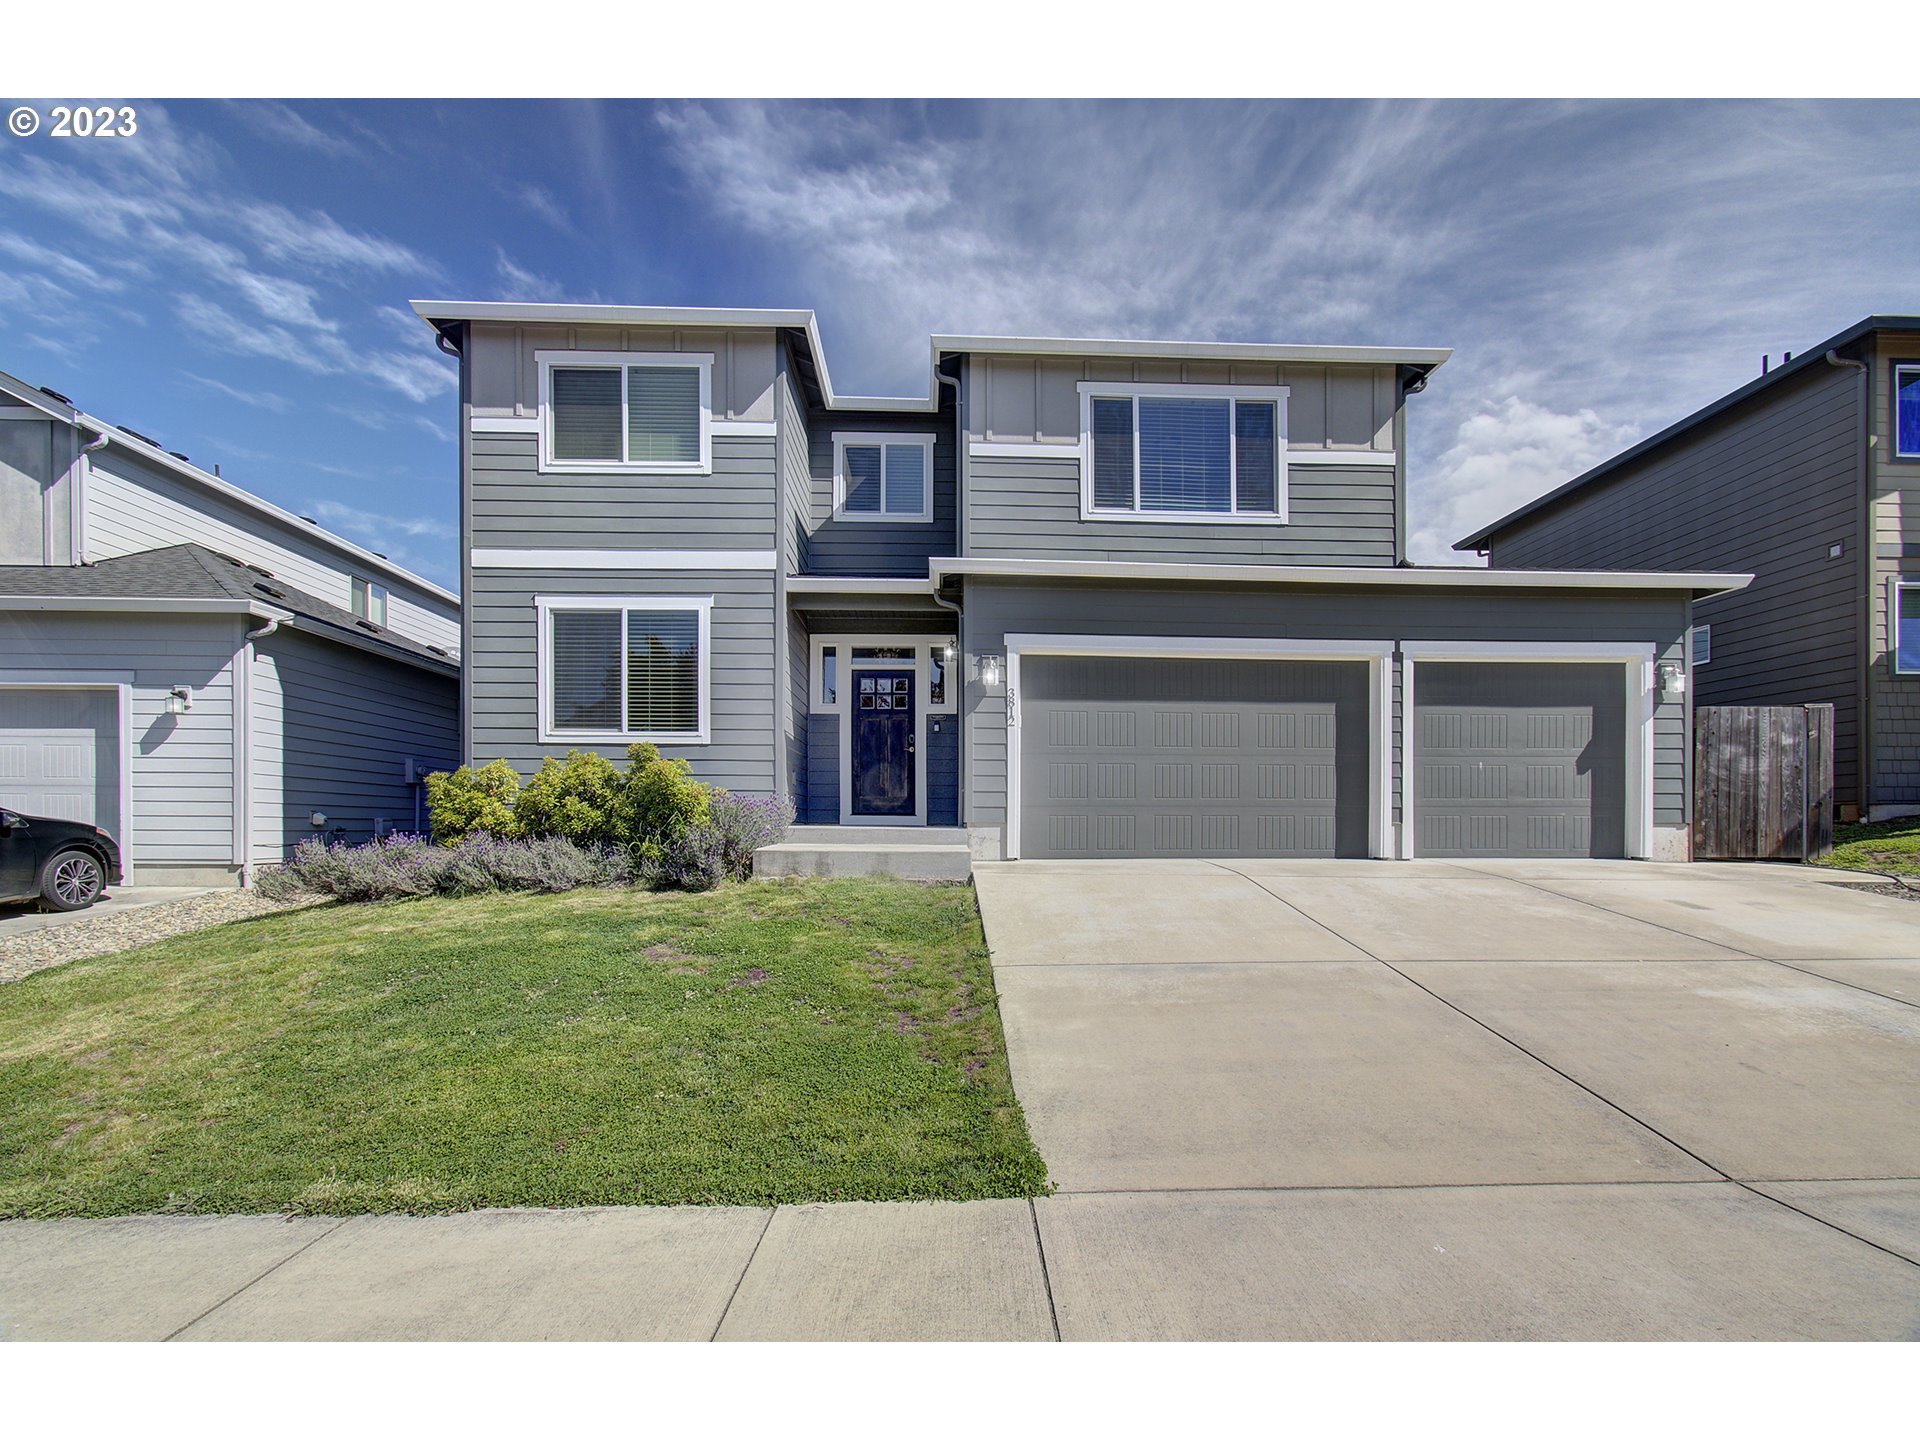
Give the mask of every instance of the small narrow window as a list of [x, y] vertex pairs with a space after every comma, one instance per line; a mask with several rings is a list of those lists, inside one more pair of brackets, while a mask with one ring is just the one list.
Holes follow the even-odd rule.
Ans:
[[820, 694], [821, 703], [826, 706], [834, 706], [837, 702], [837, 679], [838, 663], [837, 646], [825, 646], [821, 653]]
[[835, 436], [835, 512], [840, 519], [869, 521], [924, 522], [931, 519], [933, 437], [929, 435], [896, 436], [839, 434]]
[[1920, 459], [1920, 363], [1896, 365], [1894, 374], [1895, 452], [1897, 458]]
[[944, 647], [936, 646], [929, 651], [929, 704], [936, 706], [944, 705], [946, 701], [946, 661]]
[[1097, 508], [1130, 509], [1135, 506], [1133, 407], [1131, 399], [1100, 398], [1091, 401], [1092, 421], [1094, 503]]
[[1893, 646], [1893, 666], [1895, 673], [1905, 675], [1920, 674], [1920, 582], [1911, 583], [1899, 582], [1894, 585]]
[[1689, 650], [1691, 664], [1695, 666], [1710, 664], [1712, 653], [1712, 637], [1711, 626], [1707, 624], [1693, 626], [1689, 633]]
[[354, 577], [351, 582], [352, 610], [357, 617], [376, 625], [385, 626], [387, 618], [387, 592], [385, 588], [360, 577]]

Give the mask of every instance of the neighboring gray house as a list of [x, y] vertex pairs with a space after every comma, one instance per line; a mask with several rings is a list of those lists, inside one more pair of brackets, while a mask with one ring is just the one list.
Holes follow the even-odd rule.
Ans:
[[1836, 712], [1835, 797], [1843, 819], [1920, 814], [1920, 316], [1873, 316], [1795, 356], [1711, 404], [1460, 541], [1456, 548], [1487, 553], [1495, 566], [1534, 568], [1661, 567], [1739, 570], [1756, 576], [1745, 591], [1701, 601], [1693, 634], [1694, 700], [1705, 705], [1832, 703]]
[[62, 398], [0, 374], [0, 805], [99, 824], [118, 840], [131, 884], [235, 883], [312, 833], [359, 839], [420, 823], [422, 773], [446, 766], [458, 752], [459, 598], [377, 555], [244, 492], [140, 436], [82, 413]]
[[507, 758], [524, 773], [549, 754], [652, 740], [710, 782], [791, 796], [804, 820], [870, 839], [878, 826], [964, 827], [977, 856], [1033, 857], [1687, 855], [1689, 736], [1683, 658], [1692, 602], [1745, 584], [1732, 574], [1513, 574], [1405, 562], [1405, 403], [1448, 356], [1446, 350], [934, 336], [926, 397], [876, 399], [836, 393], [811, 312], [424, 301], [414, 307], [459, 357], [467, 759]]

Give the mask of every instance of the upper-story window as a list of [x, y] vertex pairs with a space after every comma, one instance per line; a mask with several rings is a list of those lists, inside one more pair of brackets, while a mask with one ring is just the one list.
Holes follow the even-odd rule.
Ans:
[[1155, 390], [1082, 382], [1082, 514], [1086, 518], [1272, 523], [1285, 519], [1286, 387], [1178, 386]]
[[922, 523], [931, 521], [932, 462], [934, 438], [931, 434], [840, 433], [835, 434], [834, 514], [836, 519], [901, 523]]
[[388, 592], [384, 587], [360, 577], [353, 577], [351, 581], [351, 601], [353, 613], [359, 618], [381, 626], [386, 626]]
[[705, 473], [711, 470], [711, 354], [543, 351], [535, 353], [540, 371], [542, 468], [557, 471], [629, 471], [645, 473]]
[[1895, 456], [1904, 459], [1920, 459], [1920, 363], [1895, 365], [1894, 370]]

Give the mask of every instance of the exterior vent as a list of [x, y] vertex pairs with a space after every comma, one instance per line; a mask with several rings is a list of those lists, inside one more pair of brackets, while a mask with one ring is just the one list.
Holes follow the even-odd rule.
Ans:
[[426, 646], [429, 651], [443, 657], [450, 658], [450, 652], [443, 648], [437, 645], [430, 644]]
[[371, 622], [364, 619], [356, 620], [358, 627], [375, 634], [380, 633], [381, 627]]
[[267, 584], [256, 582], [253, 588], [269, 597], [278, 600], [285, 599], [285, 592]]
[[118, 427], [122, 432], [155, 448], [163, 448], [157, 440], [129, 427], [123, 425]]
[[38, 385], [37, 389], [42, 393], [64, 404], [71, 406], [73, 402], [69, 397], [48, 387]]
[[191, 463], [190, 457], [186, 453], [169, 450], [168, 454], [180, 460], [184, 463]]

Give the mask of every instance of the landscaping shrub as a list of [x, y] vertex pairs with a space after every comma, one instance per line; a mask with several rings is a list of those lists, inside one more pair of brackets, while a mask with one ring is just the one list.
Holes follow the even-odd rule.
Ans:
[[301, 843], [283, 867], [263, 873], [257, 885], [269, 898], [288, 898], [305, 892], [356, 902], [398, 899], [434, 894], [467, 895], [501, 891], [561, 892], [589, 885], [630, 884], [634, 871], [627, 853], [614, 847], [585, 848], [561, 837], [509, 838], [480, 832], [446, 845], [415, 835], [394, 835], [359, 846], [311, 839]]
[[741, 795], [722, 790], [710, 796], [708, 826], [715, 834], [725, 874], [737, 879], [751, 878], [753, 852], [762, 846], [781, 842], [795, 817], [794, 807], [786, 797], [771, 795]]
[[464, 765], [450, 773], [443, 772], [428, 775], [426, 783], [433, 838], [447, 845], [478, 832], [507, 837], [517, 833], [514, 808], [520, 788], [517, 772], [503, 759], [497, 759], [478, 769]]
[[632, 844], [648, 855], [660, 855], [668, 844], [708, 819], [711, 790], [693, 778], [687, 761], [663, 759], [654, 745], [642, 743], [629, 747], [626, 785], [631, 808]]
[[530, 836], [557, 836], [583, 846], [606, 845], [632, 846], [642, 838], [635, 833], [630, 773], [625, 775], [601, 753], [570, 749], [564, 761], [548, 756], [520, 793], [512, 813], [519, 834]]
[[710, 824], [695, 824], [660, 845], [657, 854], [649, 857], [643, 866], [643, 876], [651, 884], [693, 891], [704, 891], [714, 889], [728, 874], [723, 842], [716, 828]]

